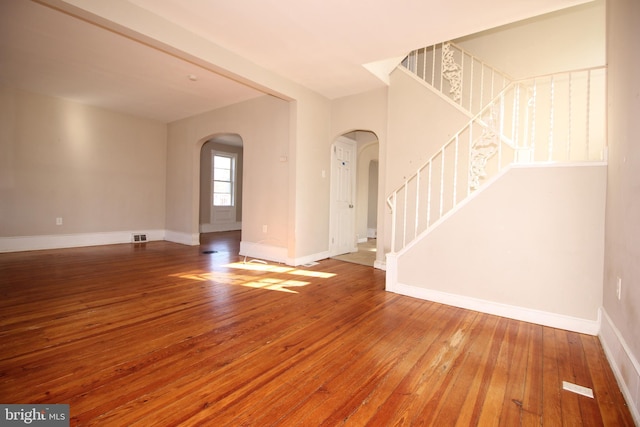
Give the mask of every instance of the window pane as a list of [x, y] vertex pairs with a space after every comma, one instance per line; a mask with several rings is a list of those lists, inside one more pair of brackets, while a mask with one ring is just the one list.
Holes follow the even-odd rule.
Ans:
[[214, 167], [216, 168], [231, 169], [231, 158], [229, 157], [217, 156], [218, 155], [214, 156]]
[[215, 168], [214, 171], [214, 179], [217, 181], [231, 181], [231, 172], [229, 169], [225, 169]]
[[223, 193], [230, 194], [231, 188], [231, 184], [228, 182], [226, 182], [214, 181], [214, 193]]

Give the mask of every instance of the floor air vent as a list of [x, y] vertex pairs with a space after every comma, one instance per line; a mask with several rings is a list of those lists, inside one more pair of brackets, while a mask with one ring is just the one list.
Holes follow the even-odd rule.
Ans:
[[132, 237], [132, 242], [135, 243], [146, 243], [147, 241], [147, 235], [145, 234], [133, 234]]

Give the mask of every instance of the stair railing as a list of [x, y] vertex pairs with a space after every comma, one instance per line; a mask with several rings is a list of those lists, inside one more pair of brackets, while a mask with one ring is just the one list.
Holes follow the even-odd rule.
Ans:
[[498, 93], [494, 100], [479, 112], [436, 153], [386, 199], [392, 212], [391, 237], [391, 252], [398, 252], [435, 224], [489, 180], [511, 165], [533, 163], [603, 161], [606, 136], [605, 125], [605, 67], [597, 67], [515, 81]]
[[493, 67], [451, 42], [445, 42], [412, 51], [402, 62], [402, 66], [438, 91], [455, 105], [472, 115], [476, 114], [502, 91], [512, 80], [509, 76]]

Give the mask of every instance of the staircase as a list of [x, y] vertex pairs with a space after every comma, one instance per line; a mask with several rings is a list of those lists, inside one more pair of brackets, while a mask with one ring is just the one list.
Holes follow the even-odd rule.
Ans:
[[427, 89], [437, 92], [443, 100], [454, 105], [470, 117], [469, 122], [461, 129], [395, 190], [388, 197], [387, 202], [392, 212], [391, 235], [391, 254], [394, 258], [461, 206], [476, 192], [516, 164], [541, 164], [604, 161], [605, 152], [605, 94], [606, 72], [604, 67], [575, 70], [521, 80], [514, 80], [450, 42], [412, 51], [401, 63], [402, 68], [420, 79]]
[[427, 84], [427, 86], [441, 95], [443, 99], [455, 106], [470, 117], [478, 113], [504, 89], [513, 79], [506, 74], [495, 68], [449, 41], [435, 45], [414, 50], [402, 61], [401, 66]]

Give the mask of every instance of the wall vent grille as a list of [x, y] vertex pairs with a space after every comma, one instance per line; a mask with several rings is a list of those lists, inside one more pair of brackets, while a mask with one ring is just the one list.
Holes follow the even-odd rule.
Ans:
[[147, 235], [145, 234], [133, 234], [132, 237], [132, 242], [135, 243], [146, 243], [147, 241]]

